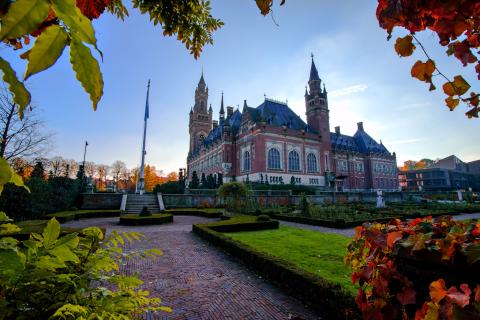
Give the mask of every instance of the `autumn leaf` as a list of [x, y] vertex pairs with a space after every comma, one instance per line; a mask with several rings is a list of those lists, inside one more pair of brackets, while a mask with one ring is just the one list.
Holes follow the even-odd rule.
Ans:
[[387, 245], [389, 248], [393, 248], [394, 243], [399, 240], [403, 237], [403, 233], [400, 231], [394, 231], [396, 232], [392, 232], [388, 233], [387, 240]]
[[414, 65], [411, 70], [411, 73], [412, 77], [419, 79], [420, 81], [424, 81], [430, 83], [431, 81], [431, 77], [433, 73], [435, 70], [435, 64], [433, 60], [429, 59], [424, 64], [422, 61], [418, 60]]
[[460, 288], [462, 292], [458, 291], [456, 287], [452, 286], [447, 292], [447, 296], [450, 301], [458, 305], [463, 308], [467, 305], [469, 304], [471, 291], [468, 286], [467, 284], [462, 284], [461, 283]]
[[402, 38], [397, 38], [395, 45], [395, 49], [398, 54], [403, 57], [410, 56], [416, 48], [414, 44], [412, 43], [413, 37], [410, 35], [408, 35]]
[[77, 6], [85, 16], [89, 18], [90, 20], [98, 18], [104, 11], [106, 7], [110, 4], [111, 0], [77, 0]]
[[23, 116], [23, 111], [26, 106], [30, 104], [31, 98], [30, 94], [25, 87], [23, 83], [18, 80], [15, 72], [12, 68], [10, 64], [5, 60], [0, 57], [0, 69], [3, 73], [3, 81], [9, 85], [9, 89], [11, 93], [13, 93], [14, 102], [19, 105], [18, 112], [21, 119]]
[[458, 106], [460, 101], [459, 99], [455, 99], [450, 96], [449, 97], [445, 99], [446, 104], [450, 110], [451, 111], [452, 111]]
[[453, 96], [456, 95], [460, 96], [467, 92], [470, 88], [470, 85], [466, 82], [462, 76], [458, 75], [454, 77], [454, 81], [452, 82], [448, 82], [443, 85], [443, 89], [445, 93], [449, 96]]
[[50, 3], [46, 0], [19, 0], [13, 2], [10, 6], [7, 13], [1, 18], [1, 24], [0, 38], [1, 40], [18, 38], [28, 34], [36, 29], [48, 15]]
[[476, 288], [474, 289], [475, 295], [474, 299], [476, 303], [477, 302], [480, 302], [480, 284], [477, 284]]
[[441, 301], [447, 294], [447, 289], [446, 291], [445, 283], [443, 279], [439, 279], [438, 281], [435, 281], [431, 283], [429, 287], [430, 289], [430, 295], [433, 302], [437, 303]]
[[256, 3], [261, 12], [262, 15], [266, 15], [270, 12], [270, 8], [273, 0], [256, 0]]

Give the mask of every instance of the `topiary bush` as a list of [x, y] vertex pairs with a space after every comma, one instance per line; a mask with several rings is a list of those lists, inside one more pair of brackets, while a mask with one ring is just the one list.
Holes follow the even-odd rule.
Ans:
[[149, 210], [147, 206], [144, 206], [141, 211], [139, 215], [139, 216], [144, 217], [152, 216], [152, 214]]
[[262, 214], [258, 216], [257, 216], [256, 220], [259, 221], [270, 221], [271, 219], [268, 215]]
[[303, 216], [310, 217], [310, 204], [307, 199], [305, 193], [302, 193], [301, 196], [299, 207], [299, 209], [301, 212]]
[[222, 185], [218, 190], [220, 196], [226, 203], [226, 208], [235, 212], [241, 212], [243, 205], [242, 201], [246, 198], [248, 193], [248, 189], [245, 183], [239, 182], [230, 182]]

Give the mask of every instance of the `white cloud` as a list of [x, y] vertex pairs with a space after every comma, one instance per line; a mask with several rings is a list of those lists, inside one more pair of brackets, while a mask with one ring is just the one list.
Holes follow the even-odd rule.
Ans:
[[333, 91], [329, 93], [330, 98], [331, 97], [348, 96], [356, 93], [365, 91], [368, 87], [368, 85], [364, 84], [357, 84], [359, 85], [355, 85], [339, 89]]

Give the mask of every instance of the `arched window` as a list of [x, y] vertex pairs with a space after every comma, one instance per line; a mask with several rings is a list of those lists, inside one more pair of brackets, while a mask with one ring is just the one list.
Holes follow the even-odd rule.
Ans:
[[299, 171], [300, 169], [300, 165], [299, 154], [294, 150], [293, 150], [289, 152], [288, 159], [288, 167], [289, 171]]
[[309, 153], [307, 157], [307, 172], [316, 172], [318, 171], [317, 166], [317, 161], [316, 157], [313, 153]]
[[245, 151], [243, 157], [243, 170], [246, 171], [250, 171], [250, 153], [249, 151]]
[[271, 148], [268, 152], [268, 168], [271, 169], [281, 169], [280, 160], [280, 152], [275, 148]]

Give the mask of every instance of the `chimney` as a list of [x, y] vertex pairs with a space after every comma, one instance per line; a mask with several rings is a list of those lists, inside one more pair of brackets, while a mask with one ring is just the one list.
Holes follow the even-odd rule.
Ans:
[[336, 126], [335, 129], [335, 133], [338, 135], [340, 135], [340, 126]]
[[363, 132], [364, 130], [363, 126], [363, 122], [358, 122], [357, 124], [358, 130]]
[[218, 120], [213, 120], [213, 129], [217, 128], [218, 126]]
[[227, 106], [227, 118], [231, 117], [233, 114], [233, 107], [231, 106]]

